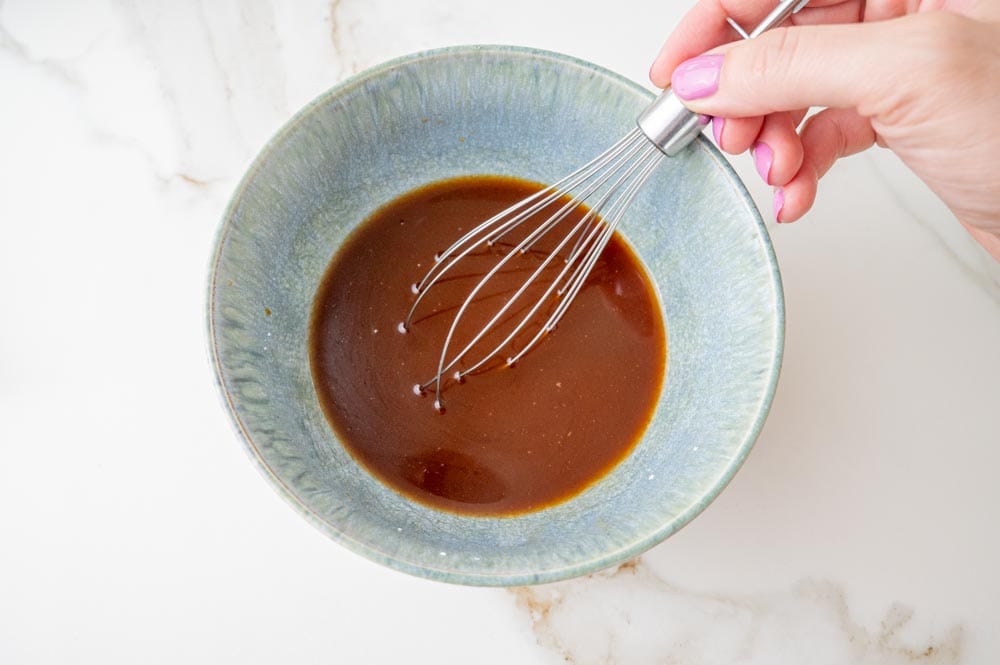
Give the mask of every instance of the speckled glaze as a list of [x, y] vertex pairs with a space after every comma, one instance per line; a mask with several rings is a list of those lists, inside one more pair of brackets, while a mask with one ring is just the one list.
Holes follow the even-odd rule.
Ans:
[[408, 501], [367, 474], [340, 445], [323, 416], [312, 385], [307, 354], [307, 328], [313, 295], [326, 266], [347, 234], [377, 207], [420, 184], [464, 174], [495, 172], [551, 183], [598, 154], [629, 130], [652, 95], [638, 85], [588, 63], [551, 53], [508, 47], [476, 46], [431, 51], [393, 61], [364, 73], [327, 92], [296, 115], [263, 150], [236, 191], [222, 223], [210, 277], [208, 307], [210, 347], [221, 392], [238, 431], [264, 475], [301, 514], [334, 539], [366, 557], [405, 572], [447, 582], [481, 585], [518, 585], [552, 581], [587, 573], [628, 559], [666, 538], [702, 511], [731, 479], [750, 449], [768, 411], [779, 372], [783, 338], [783, 302], [778, 269], [760, 216], [736, 175], [707, 140], [700, 139], [678, 158], [665, 160], [630, 209], [622, 229], [656, 279], [668, 333], [669, 355], [666, 381], [654, 419], [634, 452], [605, 478], [574, 499], [543, 511], [513, 518], [480, 518], [441, 513]]

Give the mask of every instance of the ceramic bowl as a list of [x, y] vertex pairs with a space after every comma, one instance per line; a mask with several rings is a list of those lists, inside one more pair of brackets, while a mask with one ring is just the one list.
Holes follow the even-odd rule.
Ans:
[[210, 277], [208, 311], [210, 345], [219, 386], [237, 431], [265, 477], [299, 513], [339, 543], [373, 560], [402, 571], [442, 581], [479, 585], [516, 585], [552, 581], [587, 573], [631, 558], [678, 530], [707, 506], [732, 477], [748, 453], [768, 411], [779, 370], [783, 337], [783, 300], [775, 258], [760, 215], [732, 168], [703, 137], [678, 157], [664, 161], [631, 207], [621, 227], [655, 279], [668, 335], [668, 366], [657, 410], [642, 440], [619, 466], [577, 497], [539, 512], [504, 518], [470, 517], [436, 511], [410, 501], [370, 476], [339, 443], [322, 412], [311, 379], [307, 347], [308, 322], [315, 290], [332, 257], [351, 230], [382, 204], [425, 183], [464, 174], [490, 173], [551, 183], [595, 156], [631, 129], [653, 93], [594, 65], [550, 52], [478, 45], [430, 51], [386, 63], [340, 84], [300, 111], [263, 149], [236, 190], [222, 223]]

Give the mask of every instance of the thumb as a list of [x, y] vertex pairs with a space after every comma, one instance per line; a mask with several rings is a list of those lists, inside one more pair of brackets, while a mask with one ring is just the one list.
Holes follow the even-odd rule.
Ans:
[[906, 46], [912, 40], [913, 16], [899, 19], [864, 24], [799, 26], [775, 29], [753, 39], [729, 44], [684, 62], [673, 73], [671, 83], [674, 91], [692, 111], [709, 115], [729, 117], [747, 117], [817, 106], [857, 109], [866, 116], [866, 108], [878, 103], [901, 84], [900, 73], [919, 70], [919, 64], [912, 61], [913, 48]]

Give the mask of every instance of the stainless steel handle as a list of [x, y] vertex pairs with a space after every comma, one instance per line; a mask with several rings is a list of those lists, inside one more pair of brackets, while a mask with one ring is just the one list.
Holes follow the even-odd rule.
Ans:
[[[687, 109], [676, 95], [668, 87], [638, 117], [637, 124], [646, 137], [668, 156], [675, 156], [699, 135], [707, 122], [697, 114]], [[730, 18], [726, 21], [745, 39], [753, 38], [767, 30], [778, 25], [790, 16], [808, 4], [809, 0], [782, 0], [749, 34]]]

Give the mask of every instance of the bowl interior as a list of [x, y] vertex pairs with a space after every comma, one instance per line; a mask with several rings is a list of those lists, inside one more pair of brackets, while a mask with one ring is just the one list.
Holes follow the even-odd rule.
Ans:
[[668, 371], [656, 414], [636, 450], [608, 476], [572, 500], [543, 511], [512, 518], [467, 517], [439, 512], [413, 503], [376, 481], [340, 446], [322, 413], [311, 380], [307, 350], [308, 325], [313, 296], [327, 265], [345, 237], [377, 207], [424, 183], [460, 175], [493, 172], [551, 183], [594, 157], [631, 129], [651, 93], [593, 65], [555, 54], [505, 47], [460, 47], [415, 55], [373, 69], [327, 92], [293, 118], [261, 152], [235, 194], [221, 227], [209, 291], [209, 333], [218, 380], [236, 426], [263, 472], [295, 507], [323, 531], [363, 555], [406, 572], [451, 582], [503, 585], [550, 581], [589, 572], [633, 556], [674, 532], [704, 508], [726, 484], [751, 447], [770, 403], [780, 363], [783, 329], [782, 295], [776, 264], [761, 218], [731, 168], [703, 138], [677, 158], [665, 160], [630, 208], [621, 228], [656, 280], [668, 334]]

